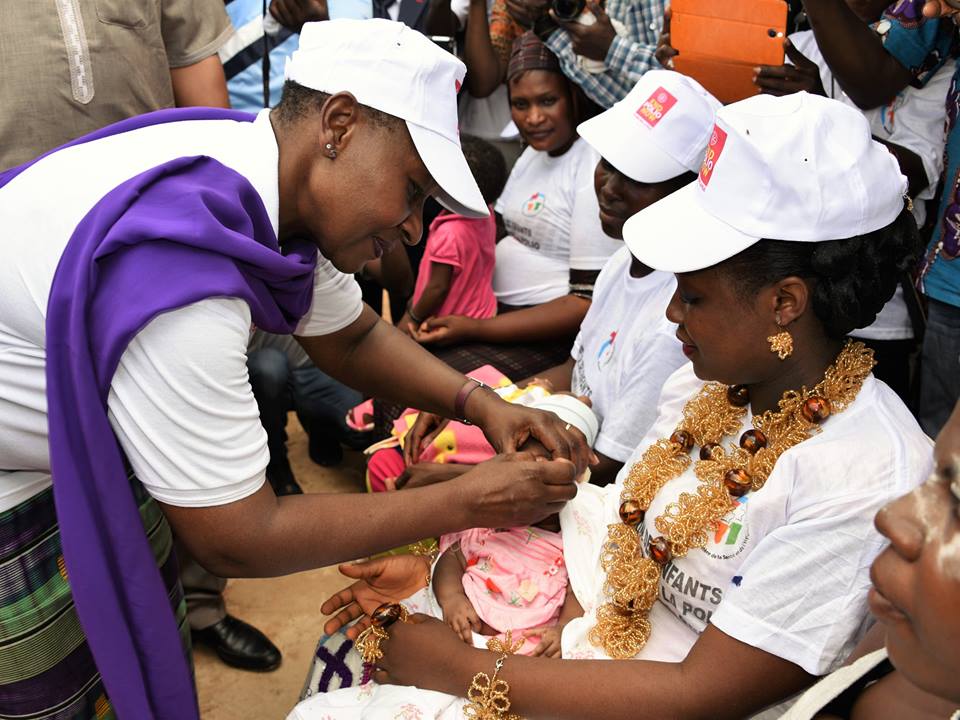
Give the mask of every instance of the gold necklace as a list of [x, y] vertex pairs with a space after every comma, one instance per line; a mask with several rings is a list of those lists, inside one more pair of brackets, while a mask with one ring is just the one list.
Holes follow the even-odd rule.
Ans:
[[[738, 444], [720, 445], [724, 437], [738, 433], [750, 399], [746, 387], [708, 384], [684, 407], [683, 418], [672, 435], [651, 445], [630, 471], [621, 492], [620, 523], [610, 524], [600, 561], [607, 576], [604, 589], [608, 601], [597, 610], [597, 623], [589, 634], [590, 641], [615, 659], [631, 659], [645, 646], [651, 631], [648, 615], [658, 597], [661, 568], [671, 561], [707, 544], [710, 530], [735, 506], [735, 498], [762, 488], [781, 454], [821, 430], [820, 426], [830, 415], [843, 411], [853, 400], [874, 365], [873, 352], [858, 342], [848, 342], [825, 374], [824, 379], [811, 390], [787, 391], [780, 400], [778, 412], [768, 411], [752, 419], [753, 429], [743, 432]], [[654, 497], [671, 480], [680, 476], [693, 463], [690, 454], [695, 445], [701, 448], [693, 470], [700, 483], [695, 493], [682, 492], [677, 500], [669, 504], [653, 524], [659, 535], [651, 538], [645, 552], [641, 545], [639, 528]]]

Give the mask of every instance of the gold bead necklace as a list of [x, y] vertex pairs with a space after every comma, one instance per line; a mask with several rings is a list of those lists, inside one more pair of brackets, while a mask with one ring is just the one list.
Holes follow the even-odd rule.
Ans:
[[[777, 412], [768, 411], [752, 419], [753, 428], [742, 434], [739, 443], [721, 447], [723, 438], [739, 432], [749, 399], [746, 387], [708, 384], [684, 407], [683, 418], [669, 439], [661, 439], [647, 449], [630, 471], [621, 492], [620, 523], [610, 524], [600, 563], [607, 574], [604, 589], [608, 601], [597, 610], [597, 622], [588, 637], [615, 659], [633, 658], [645, 645], [652, 631], [648, 616], [658, 597], [661, 568], [674, 558], [685, 557], [690, 550], [705, 546], [714, 527], [735, 505], [735, 498], [762, 488], [782, 453], [816, 433], [829, 415], [841, 412], [854, 400], [875, 363], [872, 351], [859, 342], [848, 342], [817, 387], [784, 393]], [[659, 535], [652, 538], [645, 549], [641, 545], [639, 529], [654, 497], [670, 481], [682, 475], [693, 461], [690, 454], [695, 445], [701, 448], [693, 470], [700, 483], [695, 493], [681, 493], [652, 524]]]

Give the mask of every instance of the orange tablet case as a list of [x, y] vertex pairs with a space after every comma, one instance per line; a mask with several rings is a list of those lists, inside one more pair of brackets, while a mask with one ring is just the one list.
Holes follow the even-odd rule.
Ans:
[[694, 78], [723, 103], [735, 102], [760, 92], [752, 80], [757, 65], [782, 65], [784, 57], [783, 46], [787, 17], [787, 3], [783, 0], [672, 0], [671, 43], [679, 53], [674, 59], [674, 69]]

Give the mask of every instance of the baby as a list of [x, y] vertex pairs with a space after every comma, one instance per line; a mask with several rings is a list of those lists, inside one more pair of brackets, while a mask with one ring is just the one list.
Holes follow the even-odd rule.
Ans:
[[[440, 536], [440, 552], [433, 578], [434, 593], [442, 611], [444, 621], [468, 643], [472, 644], [472, 633], [489, 636], [502, 636], [509, 631], [513, 639], [525, 638], [518, 654], [560, 658], [561, 654], [560, 634], [567, 623], [584, 613], [569, 585], [558, 515], [552, 515], [533, 527], [501, 529], [476, 529]], [[572, 396], [557, 394], [537, 401], [532, 406], [554, 412], [582, 432], [591, 446], [598, 431], [597, 419], [587, 404]]]
[[553, 515], [537, 526], [505, 529], [474, 529], [440, 537], [440, 554], [434, 573], [433, 588], [445, 620], [467, 643], [472, 644], [472, 632], [488, 636], [502, 636], [509, 631], [514, 639], [526, 639], [517, 653], [538, 656], [561, 657], [560, 637], [564, 626], [571, 620], [584, 614], [569, 586], [558, 516]]

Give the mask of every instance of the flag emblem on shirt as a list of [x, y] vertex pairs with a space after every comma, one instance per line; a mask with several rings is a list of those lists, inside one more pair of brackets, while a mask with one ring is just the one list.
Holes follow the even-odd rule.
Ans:
[[541, 192], [536, 192], [526, 202], [523, 209], [523, 214], [529, 216], [537, 215], [543, 208], [545, 203], [545, 195]]
[[676, 103], [677, 99], [670, 93], [660, 86], [635, 112], [635, 116], [649, 127], [654, 128], [659, 122]]
[[699, 173], [699, 183], [702, 189], [705, 189], [709, 183], [717, 163], [724, 148], [727, 137], [727, 133], [715, 124]]
[[597, 365], [599, 369], [602, 369], [605, 365], [609, 363], [613, 356], [615, 348], [615, 342], [617, 335], [617, 331], [611, 331], [609, 338], [602, 343], [599, 349], [597, 357]]

